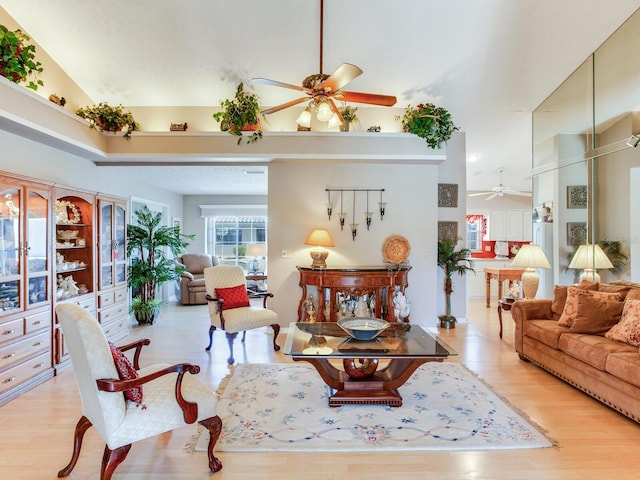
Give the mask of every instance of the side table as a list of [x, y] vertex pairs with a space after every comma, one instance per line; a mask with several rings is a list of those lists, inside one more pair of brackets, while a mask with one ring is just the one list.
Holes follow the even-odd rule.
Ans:
[[499, 299], [498, 302], [497, 310], [499, 322], [500, 329], [499, 330], [499, 336], [502, 340], [503, 332], [502, 311], [510, 311], [512, 307], [515, 302], [513, 301], [507, 301], [507, 299]]

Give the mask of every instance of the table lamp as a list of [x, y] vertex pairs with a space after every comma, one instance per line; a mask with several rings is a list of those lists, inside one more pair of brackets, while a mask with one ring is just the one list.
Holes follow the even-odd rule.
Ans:
[[579, 281], [588, 280], [595, 282], [600, 282], [600, 276], [597, 271], [599, 269], [608, 269], [613, 268], [613, 265], [599, 244], [585, 244], [579, 246], [570, 263], [568, 268], [575, 269], [582, 269], [583, 271], [579, 278]]
[[518, 252], [512, 263], [512, 267], [518, 267], [526, 269], [521, 278], [524, 296], [525, 299], [534, 299], [538, 288], [539, 281], [539, 277], [535, 268], [541, 268], [550, 269], [551, 267], [542, 249], [539, 245], [528, 244], [522, 246]]
[[250, 261], [248, 265], [248, 269], [250, 273], [255, 275], [260, 269], [260, 262], [258, 257], [264, 257], [266, 253], [266, 248], [265, 244], [259, 243], [252, 244], [248, 244], [246, 254], [249, 257], [253, 257]]
[[324, 229], [314, 229], [304, 242], [305, 245], [312, 245], [316, 247], [310, 250], [310, 255], [313, 261], [311, 267], [314, 268], [327, 268], [326, 261], [329, 252], [324, 247], [333, 247], [334, 243], [328, 231]]

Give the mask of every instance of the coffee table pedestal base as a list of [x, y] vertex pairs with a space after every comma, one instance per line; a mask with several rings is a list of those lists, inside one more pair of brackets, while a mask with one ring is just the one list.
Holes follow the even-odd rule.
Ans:
[[[381, 385], [375, 390], [366, 389], [376, 387], [363, 385], [363, 383], [371, 383], [360, 381], [356, 383], [345, 383], [345, 388], [342, 390], [337, 390], [330, 387], [326, 387], [329, 393], [329, 399], [328, 403], [330, 407], [337, 407], [345, 405], [387, 405], [393, 407], [398, 407], [402, 406], [402, 398], [397, 389], [388, 390], [384, 390]], [[382, 382], [371, 382], [377, 384]]]

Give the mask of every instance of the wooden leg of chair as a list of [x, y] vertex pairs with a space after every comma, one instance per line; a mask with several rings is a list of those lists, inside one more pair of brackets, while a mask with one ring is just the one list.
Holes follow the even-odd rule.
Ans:
[[234, 363], [233, 348], [233, 343], [237, 335], [237, 332], [233, 333], [226, 333], [227, 340], [228, 340], [230, 355], [227, 361], [230, 365]]
[[126, 457], [131, 447], [131, 443], [120, 447], [114, 450], [109, 449], [109, 447], [105, 446], [102, 463], [101, 475], [100, 480], [110, 480], [114, 471], [117, 467]]
[[208, 351], [211, 349], [213, 340], [213, 334], [216, 328], [215, 326], [211, 325], [209, 329], [209, 345], [207, 346], [205, 350]]
[[210, 437], [207, 450], [209, 462], [209, 470], [214, 473], [222, 469], [222, 462], [214, 456], [213, 450], [221, 432], [222, 426], [222, 422], [219, 416], [215, 416], [200, 421], [199, 423], [208, 429]]
[[276, 342], [277, 337], [280, 331], [280, 325], [278, 324], [272, 324], [271, 326], [273, 329], [274, 334], [273, 337], [273, 345], [274, 351], [279, 351], [280, 347]]
[[93, 425], [85, 416], [82, 416], [76, 426], [74, 436], [74, 443], [72, 457], [68, 465], [58, 472], [58, 477], [66, 477], [71, 473], [77, 462], [80, 452], [84, 435], [88, 429]]

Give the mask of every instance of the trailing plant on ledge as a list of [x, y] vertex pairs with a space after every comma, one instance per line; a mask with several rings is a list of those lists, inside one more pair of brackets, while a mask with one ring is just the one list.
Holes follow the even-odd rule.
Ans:
[[122, 132], [125, 139], [129, 140], [132, 132], [140, 130], [140, 124], [136, 122], [131, 112], [127, 110], [121, 105], [113, 107], [106, 103], [102, 102], [96, 105], [80, 108], [75, 113], [90, 122], [90, 128], [96, 128], [101, 131], [114, 132]]
[[445, 109], [430, 103], [416, 105], [415, 107], [408, 105], [402, 120], [403, 131], [414, 134], [421, 138], [424, 138], [429, 146], [435, 149], [441, 147], [442, 143], [450, 139], [453, 132], [460, 129], [452, 122], [450, 113]]
[[0, 74], [15, 83], [26, 82], [25, 86], [30, 89], [37, 90], [38, 86], [43, 86], [43, 82], [39, 79], [39, 75], [43, 70], [41, 63], [35, 60], [35, 46], [27, 43], [31, 38], [19, 29], [14, 31], [9, 30], [6, 26], [0, 24]]
[[259, 99], [257, 95], [245, 91], [242, 81], [237, 87], [234, 98], [221, 101], [220, 104], [223, 110], [213, 114], [213, 118], [220, 123], [220, 127], [222, 131], [227, 131], [231, 134], [239, 137], [237, 144], [241, 143], [243, 134], [242, 131], [250, 131], [254, 132], [248, 138], [246, 143], [253, 143], [262, 138], [262, 131], [260, 125], [260, 118], [264, 117], [260, 112]]

